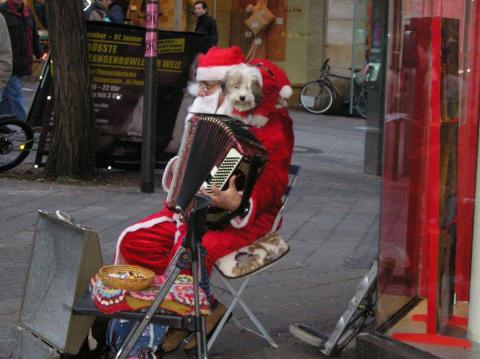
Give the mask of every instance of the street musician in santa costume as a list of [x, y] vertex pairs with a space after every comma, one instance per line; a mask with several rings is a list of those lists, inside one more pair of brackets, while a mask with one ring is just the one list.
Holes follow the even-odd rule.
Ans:
[[[282, 204], [281, 200], [288, 183], [288, 175], [293, 147], [293, 130], [291, 121], [287, 121], [279, 114], [275, 104], [280, 92], [281, 84], [268, 69], [260, 66], [257, 68], [262, 78], [263, 88], [263, 101], [259, 104], [260, 108], [263, 102], [271, 104], [261, 110], [262, 114], [267, 118], [266, 122], [249, 128], [249, 130], [265, 148], [268, 155], [268, 160], [253, 187], [249, 202], [248, 211], [242, 216], [234, 218], [220, 230], [208, 230], [202, 238], [202, 243], [206, 251], [206, 268], [209, 274], [213, 265], [220, 258], [250, 244], [270, 231], [276, 216]], [[178, 216], [166, 206], [162, 210], [125, 229], [118, 239], [115, 258], [116, 264], [129, 264], [138, 265], [151, 269], [158, 274], [162, 274], [168, 265], [172, 255], [181, 243], [187, 231], [186, 224], [180, 222]], [[226, 49], [212, 48], [204, 55], [200, 55], [198, 61], [197, 80], [200, 86], [209, 87], [211, 93], [202, 95], [219, 100], [211, 108], [210, 113], [215, 113], [222, 105], [223, 98], [221, 84], [224, 80], [226, 72], [245, 61], [238, 46]], [[216, 188], [212, 196], [212, 201], [215, 206], [232, 211], [240, 207], [241, 195], [234, 186], [235, 176], [230, 179], [228, 188], [222, 191]], [[215, 84], [220, 84], [217, 89], [213, 88]]]

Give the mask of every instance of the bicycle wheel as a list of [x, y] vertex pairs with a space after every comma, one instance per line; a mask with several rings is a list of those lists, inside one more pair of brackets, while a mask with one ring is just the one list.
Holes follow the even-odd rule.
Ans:
[[323, 82], [317, 81], [313, 81], [306, 84], [302, 89], [300, 97], [300, 102], [304, 109], [311, 113], [315, 114], [319, 114], [324, 113], [330, 109], [334, 101], [334, 91], [328, 85]]
[[292, 335], [306, 343], [311, 345], [315, 347], [319, 347], [329, 338], [321, 333], [307, 326], [300, 323], [294, 323], [289, 326], [289, 330]]
[[[369, 291], [364, 299], [359, 303], [357, 310], [353, 314], [349, 321], [346, 325], [344, 330], [338, 340], [335, 346], [335, 350], [340, 351], [344, 349], [350, 342], [364, 327], [371, 323], [374, 319], [374, 310], [376, 302], [376, 291], [375, 287]], [[367, 319], [369, 321], [367, 324]]]
[[367, 117], [368, 107], [367, 96], [367, 92], [365, 88], [363, 87], [359, 93], [357, 95], [354, 102], [356, 111], [361, 117], [365, 118]]
[[22, 121], [11, 119], [7, 119], [5, 120], [0, 120], [0, 172], [10, 170], [22, 162], [28, 155], [33, 145], [33, 132], [29, 125]]

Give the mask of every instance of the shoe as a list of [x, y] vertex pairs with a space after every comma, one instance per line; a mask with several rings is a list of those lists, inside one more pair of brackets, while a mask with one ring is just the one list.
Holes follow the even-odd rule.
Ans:
[[168, 330], [165, 341], [162, 347], [164, 353], [167, 353], [172, 352], [178, 349], [182, 343], [183, 341], [190, 334], [189, 330], [179, 329]]
[[[224, 305], [217, 300], [215, 303], [213, 308], [210, 314], [206, 318], [206, 330], [207, 338], [209, 338], [209, 335], [212, 334], [217, 327], [221, 319], [224, 315], [227, 309]], [[185, 351], [189, 351], [196, 347], [197, 343], [196, 342], [196, 335], [192, 335], [186, 344], [184, 348]], [[227, 319], [230, 319], [231, 315], [230, 313], [230, 317]]]

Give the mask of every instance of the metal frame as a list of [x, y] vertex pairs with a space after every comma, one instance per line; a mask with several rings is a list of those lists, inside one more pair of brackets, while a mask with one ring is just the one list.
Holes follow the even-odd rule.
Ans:
[[[274, 348], [279, 348], [278, 344], [273, 340], [259, 320], [253, 313], [245, 302], [241, 298], [241, 296], [248, 284], [251, 277], [279, 262], [280, 260], [274, 262], [267, 265], [247, 276], [239, 279], [244, 279], [236, 290], [215, 266], [214, 268], [220, 275], [220, 279], [232, 296], [232, 299], [226, 311], [209, 340], [207, 346], [207, 352], [212, 347], [231, 314], [235, 324], [240, 328], [250, 332], [263, 338]], [[283, 203], [281, 208], [278, 213], [272, 226], [272, 232], [277, 231], [281, 219], [283, 215], [288, 198], [295, 183], [300, 169], [300, 167], [295, 165], [291, 165], [289, 171], [290, 180], [286, 191], [283, 197]], [[258, 331], [258, 332], [241, 324], [235, 316], [233, 316], [233, 309], [239, 304], [247, 315]]]

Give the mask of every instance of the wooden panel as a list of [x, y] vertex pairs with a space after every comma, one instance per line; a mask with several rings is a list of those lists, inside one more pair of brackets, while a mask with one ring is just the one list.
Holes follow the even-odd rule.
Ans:
[[126, 16], [126, 21], [131, 24], [134, 25], [145, 27], [145, 1], [143, 0], [131, 0], [129, 4]]
[[245, 10], [248, 5], [256, 2], [253, 0], [232, 0], [231, 17], [231, 40], [230, 44], [239, 46], [246, 55], [252, 43], [253, 36], [248, 36], [248, 33], [250, 33], [244, 23], [245, 19], [250, 15]]
[[[183, 0], [159, 0], [159, 11], [158, 26], [159, 30], [168, 30], [185, 31], [187, 22], [187, 12], [183, 2]], [[145, 27], [145, 12], [146, 0], [130, 0], [126, 16], [126, 21], [130, 24]], [[181, 12], [177, 10], [181, 8]]]
[[269, 0], [268, 7], [276, 17], [276, 19], [269, 27], [266, 34], [266, 58], [267, 58], [273, 61], [285, 61], [286, 47], [287, 21], [287, 6], [285, 0]]
[[447, 325], [449, 316], [453, 314], [453, 307], [455, 264], [456, 227], [457, 205], [457, 187], [459, 103], [459, 21], [454, 19], [447, 19], [443, 18], [441, 24], [441, 69], [440, 73], [441, 79], [440, 100], [441, 122], [440, 144], [439, 219], [440, 229], [438, 271], [438, 284], [439, 298], [438, 302], [439, 318], [439, 327], [441, 328]]

